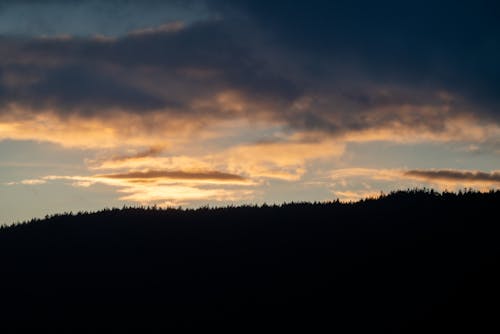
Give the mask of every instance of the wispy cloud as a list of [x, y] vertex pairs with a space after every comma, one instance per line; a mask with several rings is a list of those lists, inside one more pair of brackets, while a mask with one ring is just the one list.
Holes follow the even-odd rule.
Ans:
[[317, 138], [312, 140], [296, 134], [292, 136], [283, 136], [278, 140], [243, 143], [234, 142], [226, 144], [227, 148], [207, 145], [201, 153], [190, 156], [182, 155], [156, 156], [149, 154], [149, 149], [127, 157], [132, 157], [124, 160], [125, 156], [106, 158], [88, 160], [89, 168], [103, 170], [162, 169], [220, 170], [224, 170], [237, 175], [243, 175], [249, 179], [260, 179], [264, 178], [294, 181], [300, 179], [307, 169], [307, 164], [314, 161], [338, 159], [345, 152], [345, 145], [328, 138]]
[[395, 169], [359, 168], [346, 168], [342, 169], [333, 170], [330, 174], [332, 192], [341, 198], [345, 197], [349, 200], [354, 199], [358, 199], [367, 194], [376, 193], [382, 189], [391, 190], [426, 186], [440, 189], [457, 190], [464, 188], [472, 188], [480, 190], [486, 190], [500, 187], [500, 173], [496, 171], [489, 172], [469, 170], [455, 170], [451, 169], [445, 170], [421, 169], [417, 170]]
[[341, 182], [349, 179], [358, 178], [369, 178], [374, 180], [378, 180], [387, 181], [396, 180], [401, 178], [403, 173], [401, 170], [395, 169], [387, 169], [367, 168], [354, 167], [350, 168], [336, 169], [330, 172], [330, 179]]
[[249, 181], [241, 176], [233, 174], [216, 171], [180, 171], [158, 170], [149, 170], [147, 171], [135, 171], [124, 173], [99, 175], [95, 176], [96, 178], [107, 179], [119, 179], [136, 181], [147, 180], [172, 180], [178, 182], [183, 180], [203, 182], [202, 181], [224, 183], [224, 182], [235, 183], [246, 183]]
[[113, 162], [120, 162], [133, 160], [145, 158], [149, 157], [153, 157], [157, 156], [162, 153], [165, 149], [165, 147], [161, 146], [154, 146], [145, 150], [137, 152], [138, 153], [127, 155], [119, 155], [111, 157], [109, 160]]
[[7, 182], [6, 185], [12, 186], [21, 184], [24, 185], [39, 185], [47, 183], [47, 180], [43, 179], [27, 179], [17, 182], [15, 181], [11, 182]]
[[46, 180], [36, 179], [26, 179], [28, 180], [23, 180], [22, 179], [21, 184], [28, 185], [36, 185], [45, 184], [46, 182]]
[[447, 169], [445, 170], [409, 170], [403, 173], [405, 176], [417, 178], [432, 181], [437, 181], [468, 182], [489, 183], [496, 183], [500, 184], [500, 172], [496, 171], [489, 172], [460, 170]]
[[120, 200], [137, 202], [144, 204], [152, 203], [174, 205], [189, 204], [195, 201], [205, 200], [216, 201], [236, 201], [245, 199], [253, 194], [255, 182], [233, 174], [215, 171], [188, 171], [157, 170], [153, 171], [137, 171], [122, 173], [84, 176], [74, 175], [51, 175], [36, 179], [24, 180], [15, 184], [35, 185], [66, 180], [71, 186], [87, 188], [99, 184], [116, 188], [118, 193], [123, 195], [119, 197]]

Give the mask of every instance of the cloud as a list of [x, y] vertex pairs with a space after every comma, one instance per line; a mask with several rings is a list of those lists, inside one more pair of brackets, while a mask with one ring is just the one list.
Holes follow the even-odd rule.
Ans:
[[158, 180], [170, 180], [177, 181], [184, 180], [201, 182], [205, 181], [209, 182], [211, 181], [219, 183], [223, 183], [227, 182], [232, 183], [245, 183], [249, 181], [238, 175], [216, 171], [201, 171], [197, 172], [161, 170], [150, 170], [146, 171], [136, 171], [124, 173], [112, 174], [97, 175], [96, 178], [113, 179], [123, 179], [133, 181], [149, 180], [153, 179]]
[[[9, 183], [9, 185], [25, 184], [31, 186], [60, 181], [69, 182], [70, 186], [87, 188], [99, 184], [115, 188], [120, 195], [119, 200], [136, 202], [141, 204], [190, 205], [205, 200], [223, 202], [240, 202], [244, 200], [255, 200], [257, 194], [265, 183], [259, 182], [259, 178], [278, 179], [292, 181], [299, 180], [284, 170], [280, 176], [278, 168], [277, 175], [272, 174], [269, 170], [265, 176], [259, 174], [250, 178], [231, 173], [212, 170], [201, 171], [171, 170], [149, 170], [81, 176], [77, 175], [69, 176], [52, 175], [36, 179], [30, 179]], [[331, 171], [326, 178], [322, 178], [317, 175], [314, 184], [319, 189], [329, 189], [334, 199], [338, 198], [343, 201], [355, 201], [363, 198], [378, 196], [382, 191], [387, 192], [399, 189], [414, 188], [426, 186], [443, 190], [457, 190], [465, 188], [471, 188], [483, 191], [498, 188], [500, 184], [500, 174], [497, 170], [489, 172], [469, 170], [443, 170], [423, 169], [417, 170], [365, 168], [343, 168]]]
[[218, 171], [194, 171], [172, 170], [149, 170], [145, 171], [132, 171], [121, 173], [94, 175], [51, 175], [36, 179], [24, 180], [10, 185], [18, 184], [37, 185], [46, 183], [65, 182], [74, 187], [81, 187], [88, 188], [99, 184], [114, 188], [120, 195], [119, 199], [123, 201], [130, 201], [143, 204], [176, 205], [183, 205], [205, 200], [216, 201], [240, 201], [250, 198], [253, 194], [256, 183], [241, 176]]
[[207, 2], [226, 15], [237, 9], [242, 16], [254, 21], [271, 34], [279, 45], [301, 55], [301, 59], [316, 73], [319, 81], [326, 79], [332, 83], [343, 82], [345, 87], [372, 78], [381, 83], [396, 83], [422, 91], [427, 87], [447, 89], [490, 110], [484, 112], [495, 114], [498, 121], [498, 90], [500, 82], [494, 73], [498, 73], [498, 64], [495, 60], [500, 51], [496, 42], [500, 26], [497, 18], [500, 8], [496, 1], [488, 1], [479, 3], [447, 1], [434, 2], [422, 1], [410, 3], [390, 0], [375, 2], [366, 1], [360, 2], [316, 0], [285, 5], [279, 1], [272, 3], [262, 0], [244, 0], [227, 2], [218, 0]]
[[203, 122], [195, 120], [189, 121], [181, 117], [177, 118], [171, 118], [161, 113], [151, 114], [146, 118], [138, 114], [108, 111], [108, 114], [86, 117], [79, 115], [68, 115], [62, 116], [50, 109], [40, 110], [36, 112], [27, 110], [17, 105], [10, 105], [7, 112], [0, 114], [0, 140], [12, 139], [17, 140], [31, 140], [55, 143], [68, 148], [90, 148], [94, 149], [127, 148], [182, 145], [195, 137], [199, 140], [203, 140], [206, 134]]
[[429, 181], [476, 182], [489, 183], [493, 184], [500, 182], [500, 172], [496, 171], [487, 172], [483, 171], [446, 169], [416, 169], [412, 170], [396, 169], [359, 168], [334, 169], [330, 174], [330, 179], [340, 181], [345, 179], [366, 177], [375, 180], [384, 180], [388, 181], [406, 179], [419, 179]]
[[123, 155], [113, 156], [112, 158], [108, 159], [113, 162], [120, 162], [133, 160], [140, 159], [148, 157], [153, 157], [157, 156], [162, 153], [165, 149], [164, 147], [160, 146], [154, 146], [142, 151], [141, 151], [131, 155]]
[[403, 173], [405, 176], [418, 178], [430, 181], [441, 181], [464, 182], [468, 183], [471, 182], [489, 183], [496, 184], [500, 183], [500, 172], [494, 171], [490, 172], [459, 170], [455, 170], [449, 169], [447, 170], [409, 170]]
[[63, 109], [67, 112], [74, 110], [80, 113], [91, 115], [98, 113], [102, 110], [118, 109], [123, 110], [136, 110], [141, 109], [152, 110], [164, 108], [170, 105], [168, 101], [137, 87], [116, 80], [109, 75], [101, 74], [84, 66], [66, 66], [47, 70], [41, 78], [35, 83], [25, 86], [23, 90], [12, 93], [12, 97], [30, 107], [42, 109], [47, 108]]
[[236, 146], [221, 152], [211, 159], [226, 161], [228, 170], [246, 174], [256, 178], [271, 178], [292, 181], [298, 180], [306, 173], [306, 164], [312, 161], [324, 159], [325, 160], [339, 158], [344, 152], [345, 146], [334, 141], [330, 140], [315, 140], [309, 141], [304, 138], [294, 139], [289, 137], [288, 140], [256, 143]]
[[[251, 180], [276, 179], [291, 181], [299, 180], [306, 171], [307, 165], [315, 161], [329, 161], [337, 159], [344, 153], [345, 145], [326, 138], [311, 138], [303, 137], [303, 134], [295, 134], [291, 137], [285, 136], [271, 140], [246, 143], [237, 142], [225, 144], [229, 147], [223, 148], [216, 145], [212, 146], [205, 141], [205, 146], [201, 151], [190, 156], [172, 154], [173, 148], [168, 156], [151, 156], [147, 151], [141, 152], [129, 159], [117, 159], [113, 155], [109, 158], [102, 157], [97, 159], [87, 161], [89, 168], [99, 170], [168, 169], [172, 170], [189, 168], [194, 171], [205, 170], [223, 170], [235, 175], [242, 175]], [[184, 147], [180, 152], [189, 151], [190, 147]], [[216, 142], [220, 139], [216, 138]]]
[[[387, 14], [367, 3], [373, 16], [361, 19], [351, 5], [320, 1], [284, 7], [262, 2], [235, 1], [230, 4], [215, 1], [202, 4], [219, 16], [176, 26], [168, 21], [109, 39], [88, 36], [59, 39], [4, 36], [0, 41], [0, 124], [7, 124], [13, 108], [24, 110], [15, 121], [35, 127], [30, 118], [50, 115], [54, 122], [67, 125], [66, 132], [72, 132], [70, 119], [83, 123], [101, 121], [116, 134], [122, 134], [123, 117], [143, 131], [133, 131], [132, 136], [158, 135], [147, 128], [154, 127], [165, 133], [175, 131], [174, 122], [206, 128], [228, 120], [266, 121], [271, 126], [281, 125], [298, 132], [320, 132], [329, 136], [357, 141], [366, 140], [459, 140], [484, 141], [496, 137], [500, 131], [498, 112], [500, 103], [495, 97], [500, 84], [493, 74], [499, 65], [494, 60], [499, 51], [490, 46], [498, 27], [496, 21], [484, 20], [485, 27], [474, 26], [480, 46], [464, 50], [464, 36], [450, 31], [448, 17], [465, 18], [470, 14], [455, 8], [437, 21], [438, 14], [447, 8], [439, 5], [433, 15], [419, 7], [413, 9], [416, 16], [437, 23], [434, 35], [422, 32], [421, 20], [415, 22], [406, 16], [408, 11], [397, 4], [390, 7], [395, 15], [383, 20]], [[35, 137], [40, 131], [36, 128], [23, 135]], [[43, 136], [38, 140], [64, 141]], [[406, 29], [411, 38], [401, 33]], [[379, 15], [380, 21], [372, 22]]]
[[39, 185], [47, 183], [47, 181], [43, 179], [24, 179], [26, 180], [22, 180], [19, 182], [9, 182], [5, 184], [10, 186], [22, 184], [23, 185]]
[[46, 176], [40, 179], [22, 181], [21, 183], [29, 182], [36, 184], [47, 181], [58, 180], [68, 180], [78, 182], [82, 182], [87, 185], [91, 184], [102, 183], [110, 185], [118, 186], [126, 184], [136, 184], [143, 183], [151, 186], [158, 185], [183, 183], [197, 185], [223, 184], [228, 185], [241, 185], [246, 186], [255, 184], [254, 182], [239, 175], [211, 170], [207, 171], [199, 170], [195, 171], [191, 170], [145, 170], [141, 171], [131, 171], [120, 173], [104, 174], [85, 176], [62, 176], [54, 175]]
[[496, 171], [489, 172], [469, 170], [445, 170], [423, 169], [416, 170], [372, 168], [345, 168], [331, 171], [328, 178], [332, 181], [330, 185], [331, 190], [334, 195], [344, 200], [355, 200], [377, 193], [381, 190], [387, 191], [410, 188], [418, 188], [423, 186], [445, 190], [459, 190], [465, 188], [471, 188], [486, 191], [490, 189], [494, 189], [500, 187], [500, 173]]
[[[221, 21], [208, 21], [178, 30], [153, 29], [148, 34], [133, 34], [111, 40], [88, 38], [52, 39], [19, 39], [4, 37], [0, 42], [0, 52], [3, 56], [3, 71], [9, 77], [31, 77], [32, 81], [12, 87], [9, 80], [4, 80], [2, 99], [5, 103], [14, 102], [32, 105], [51, 105], [62, 113], [92, 114], [97, 109], [103, 112], [112, 107], [132, 112], [142, 112], [161, 109], [172, 114], [189, 112], [196, 113], [190, 106], [198, 100], [205, 100], [231, 90], [241, 92], [249, 99], [260, 97], [257, 102], [263, 100], [270, 104], [275, 102], [287, 103], [299, 93], [292, 81], [272, 69], [271, 65], [249, 52], [251, 47], [239, 41], [232, 31], [232, 27]], [[204, 77], [195, 74], [205, 73]]]
[[[180, 203], [187, 204], [202, 200], [227, 201], [239, 201], [253, 198], [256, 191], [262, 187], [267, 180], [298, 181], [305, 173], [310, 162], [337, 159], [344, 153], [344, 146], [327, 138], [317, 137], [310, 138], [295, 134], [291, 137], [284, 136], [279, 139], [242, 144], [231, 145], [225, 149], [215, 146], [213, 152], [203, 149], [201, 155], [180, 156], [162, 156], [162, 147], [154, 147], [128, 155], [111, 155], [88, 161], [90, 168], [108, 172], [86, 176], [80, 175], [51, 175], [41, 178], [39, 182], [69, 182], [71, 186], [87, 188], [99, 184], [116, 188], [119, 193], [124, 194], [119, 199], [143, 203]], [[181, 151], [190, 149], [183, 147]]]
[[254, 193], [250, 190], [244, 189], [245, 190], [219, 189], [210, 189], [179, 185], [165, 185], [167, 186], [149, 187], [143, 187], [137, 186], [122, 188], [119, 192], [126, 194], [119, 199], [122, 200], [143, 203], [166, 203], [169, 205], [175, 205], [188, 204], [194, 201], [201, 201], [205, 200], [216, 201], [241, 201], [248, 198]]
[[45, 180], [33, 179], [26, 179], [28, 180], [23, 180], [22, 179], [21, 184], [28, 185], [38, 185], [46, 183], [46, 181]]
[[336, 169], [332, 171], [329, 176], [331, 180], [338, 181], [342, 181], [354, 178], [369, 178], [375, 180], [380, 180], [387, 181], [396, 180], [401, 178], [402, 174], [401, 170], [395, 169], [388, 169], [366, 168], [352, 167], [350, 168]]
[[175, 155], [173, 156], [151, 156], [135, 157], [131, 159], [115, 159], [115, 155], [108, 159], [104, 156], [98, 159], [88, 159], [87, 164], [88, 168], [94, 170], [127, 170], [156, 169], [163, 169], [167, 168], [171, 170], [181, 170], [187, 166], [196, 170], [210, 170], [215, 168], [215, 164], [209, 162], [202, 158], [182, 155]]

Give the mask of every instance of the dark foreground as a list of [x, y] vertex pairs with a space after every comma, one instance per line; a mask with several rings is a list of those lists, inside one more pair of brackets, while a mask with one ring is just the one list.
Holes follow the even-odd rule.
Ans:
[[0, 230], [0, 333], [21, 331], [42, 332], [163, 332], [167, 329], [228, 330], [233, 332], [301, 330], [311, 332], [354, 332], [415, 333], [468, 331], [472, 333], [500, 332], [499, 314], [500, 308], [500, 227], [499, 222], [500, 192], [455, 194], [439, 194], [421, 191], [395, 193], [380, 199], [351, 204], [291, 204], [278, 207], [247, 207], [216, 209], [200, 209], [195, 211], [140, 209], [108, 210], [91, 214], [63, 215]]

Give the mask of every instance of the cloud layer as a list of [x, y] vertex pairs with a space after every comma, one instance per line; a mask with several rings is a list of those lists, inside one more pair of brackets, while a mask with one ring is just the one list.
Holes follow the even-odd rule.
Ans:
[[469, 147], [489, 156], [488, 165], [495, 165], [500, 151], [500, 43], [500, 6], [494, 1], [465, 2], [335, 1], [192, 0], [188, 1], [64, 1], [52, 0], [43, 4], [36, 1], [6, 1], [0, 5], [0, 140], [52, 142], [66, 149], [88, 150], [83, 173], [42, 178], [26, 177], [24, 185], [45, 185], [52, 182], [69, 182], [81, 187], [102, 184], [118, 189], [123, 199], [141, 202], [184, 203], [195, 200], [250, 198], [269, 184], [293, 183], [298, 187], [314, 184], [331, 189], [333, 195], [351, 199], [379, 192], [377, 188], [428, 185], [454, 188], [471, 185], [484, 189], [498, 185], [498, 173], [475, 171], [488, 169], [487, 164], [475, 167], [452, 158], [437, 169], [430, 163], [407, 166], [406, 162], [374, 161], [358, 166], [354, 162], [352, 146], [388, 143], [412, 149], [420, 145], [433, 145]]
[[[490, 16], [498, 10], [497, 6], [465, 8], [440, 5], [431, 9], [423, 5], [365, 4], [366, 17], [346, 3], [317, 1], [312, 3], [288, 5], [241, 1], [226, 3], [209, 1], [199, 4], [215, 15], [198, 21], [161, 24], [114, 37], [75, 36], [46, 38], [8, 35], [0, 38], [0, 123], [11, 128], [15, 122], [28, 122], [42, 114], [54, 123], [73, 125], [66, 120], [77, 122], [100, 122], [120, 137], [127, 137], [127, 131], [117, 119], [129, 118], [134, 124], [133, 136], [177, 131], [171, 122], [201, 128], [230, 119], [258, 120], [285, 126], [292, 131], [313, 132], [358, 139], [378, 135], [379, 139], [409, 140], [413, 138], [486, 141], [499, 134], [499, 101], [496, 93], [499, 89], [496, 39], [500, 24]], [[475, 21], [480, 13], [482, 26], [471, 25], [466, 32], [457, 22], [468, 19]], [[432, 35], [426, 29], [421, 22], [435, 22]], [[467, 130], [470, 125], [477, 131], [473, 136]], [[56, 138], [40, 138], [44, 140], [63, 141]], [[8, 132], [3, 137], [16, 137]], [[35, 127], [34, 134], [42, 132]]]

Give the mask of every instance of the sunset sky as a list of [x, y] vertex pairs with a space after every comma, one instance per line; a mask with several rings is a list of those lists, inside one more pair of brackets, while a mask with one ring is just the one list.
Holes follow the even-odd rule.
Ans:
[[194, 207], [249, 203], [277, 203], [296, 201], [353, 200], [393, 190], [420, 187], [453, 190], [472, 187], [483, 191], [500, 187], [500, 7], [497, 1], [266, 1], [262, 0], [82, 1], [15, 1], [0, 1], [0, 225], [58, 212], [88, 210], [127, 205], [150, 205]]

